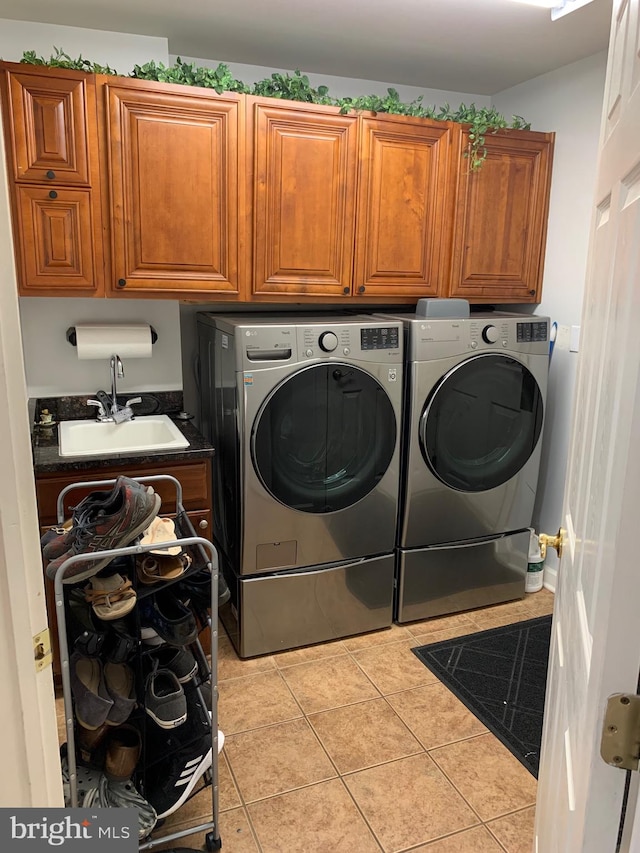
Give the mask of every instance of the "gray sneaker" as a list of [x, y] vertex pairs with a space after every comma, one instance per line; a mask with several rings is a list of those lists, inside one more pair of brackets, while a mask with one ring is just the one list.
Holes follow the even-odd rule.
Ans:
[[147, 677], [144, 703], [146, 712], [156, 723], [160, 727], [164, 729], [172, 729], [183, 724], [187, 716], [187, 705], [183, 688], [174, 672], [168, 669], [160, 669], [156, 668]]

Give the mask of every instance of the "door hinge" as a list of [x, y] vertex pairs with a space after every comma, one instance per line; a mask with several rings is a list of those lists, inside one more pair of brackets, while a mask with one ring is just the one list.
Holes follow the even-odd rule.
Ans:
[[638, 770], [640, 755], [640, 695], [619, 693], [608, 697], [604, 719], [600, 750], [602, 759], [609, 765], [626, 770]]
[[50, 630], [47, 628], [33, 636], [33, 644], [34, 658], [36, 671], [40, 671], [52, 663], [52, 654]]

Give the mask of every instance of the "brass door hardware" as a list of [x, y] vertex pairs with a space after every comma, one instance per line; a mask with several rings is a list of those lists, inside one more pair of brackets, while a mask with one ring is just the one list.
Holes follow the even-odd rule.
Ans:
[[542, 533], [539, 534], [540, 553], [543, 560], [545, 559], [547, 547], [551, 547], [555, 549], [559, 558], [562, 557], [563, 543], [566, 532], [563, 528], [559, 528], [558, 533], [554, 536]]
[[52, 653], [50, 633], [48, 628], [36, 634], [33, 638], [33, 642], [34, 658], [36, 671], [40, 671], [52, 663]]
[[600, 749], [601, 756], [606, 763], [614, 767], [626, 770], [638, 770], [640, 753], [640, 696], [629, 694], [614, 694], [608, 698], [604, 718]]

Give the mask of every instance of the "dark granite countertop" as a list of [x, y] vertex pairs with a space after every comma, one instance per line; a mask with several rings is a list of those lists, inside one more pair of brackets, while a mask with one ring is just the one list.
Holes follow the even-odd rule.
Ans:
[[[58, 451], [58, 431], [57, 424], [59, 420], [91, 419], [93, 410], [87, 407], [86, 402], [91, 396], [44, 398], [35, 401], [32, 440], [34, 470], [36, 474], [86, 470], [98, 468], [107, 468], [111, 465], [120, 465], [124, 462], [135, 464], [148, 464], [157, 460], [162, 462], [183, 461], [214, 456], [214, 449], [190, 421], [176, 417], [182, 408], [182, 392], [160, 392], [152, 394], [142, 394], [143, 402], [137, 408], [138, 414], [168, 414], [189, 442], [189, 446], [180, 450], [135, 452], [95, 456], [61, 457]], [[44, 408], [52, 415], [54, 427], [43, 427], [38, 425]]]

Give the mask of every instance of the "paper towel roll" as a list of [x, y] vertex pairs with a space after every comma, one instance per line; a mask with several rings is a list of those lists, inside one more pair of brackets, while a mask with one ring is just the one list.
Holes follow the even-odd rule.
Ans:
[[109, 358], [116, 353], [122, 358], [143, 358], [152, 356], [152, 344], [151, 327], [147, 324], [77, 324], [75, 327], [78, 359], [98, 359]]

